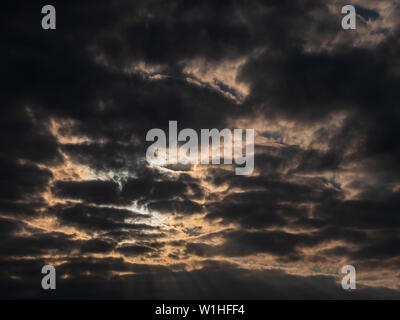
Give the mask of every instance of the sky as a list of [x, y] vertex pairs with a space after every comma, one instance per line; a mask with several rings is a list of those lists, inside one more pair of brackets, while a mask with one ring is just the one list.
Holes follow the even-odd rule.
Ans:
[[[400, 2], [396, 0], [350, 0], [357, 10], [357, 30], [342, 30], [342, 7], [350, 3], [339, 0], [219, 0], [51, 1], [56, 10], [56, 30], [41, 29], [41, 7], [51, 2], [18, 0], [2, 5], [2, 29], [1, 69], [0, 150], [0, 298], [7, 299], [400, 299], [400, 109]], [[153, 165], [146, 162], [146, 133], [153, 128], [168, 130], [168, 121], [177, 121], [179, 129], [254, 128], [254, 170], [251, 175], [235, 175], [235, 165]], [[346, 291], [341, 288], [341, 267], [352, 264], [357, 270], [357, 290]], [[40, 286], [44, 264], [56, 267], [57, 290], [43, 290]]]

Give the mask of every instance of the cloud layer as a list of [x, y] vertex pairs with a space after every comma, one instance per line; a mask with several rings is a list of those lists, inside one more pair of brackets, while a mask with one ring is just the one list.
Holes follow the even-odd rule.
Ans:
[[[40, 287], [42, 265], [49, 264], [56, 266], [58, 280], [55, 298], [241, 298], [245, 299], [282, 298], [372, 298], [399, 299], [400, 158], [399, 127], [400, 47], [400, 5], [394, 1], [357, 1], [357, 31], [341, 30], [341, 1], [267, 1], [133, 1], [52, 2], [57, 11], [57, 30], [45, 31], [40, 28], [41, 1], [15, 1], [4, 6], [3, 24], [8, 30], [4, 37], [1, 64], [2, 107], [0, 111], [0, 225], [2, 245], [0, 252], [0, 298], [50, 298]], [[235, 176], [232, 166], [150, 166], [145, 159], [147, 131], [153, 128], [167, 129], [169, 120], [177, 120], [180, 128], [255, 128], [255, 172], [250, 176]], [[342, 290], [340, 268], [348, 263], [357, 268], [358, 290], [349, 293]]]

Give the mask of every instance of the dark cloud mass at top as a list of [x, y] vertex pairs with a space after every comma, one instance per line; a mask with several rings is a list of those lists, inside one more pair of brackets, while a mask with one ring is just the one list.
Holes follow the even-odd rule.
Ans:
[[[344, 31], [341, 27], [341, 1], [293, 0], [101, 1], [51, 1], [57, 11], [57, 29], [44, 31], [40, 26], [43, 1], [13, 1], [2, 5], [1, 95], [0, 124], [0, 298], [50, 298], [40, 287], [41, 269], [46, 263], [56, 266], [58, 281], [53, 298], [240, 298], [244, 299], [287, 298], [400, 299], [399, 249], [400, 179], [399, 107], [400, 95], [400, 6], [398, 1], [354, 0], [358, 13], [356, 30]], [[249, 176], [235, 176], [231, 166], [205, 166], [171, 165], [161, 168], [146, 163], [146, 133], [153, 128], [168, 129], [169, 120], [177, 120], [179, 128], [255, 128], [255, 172]], [[357, 270], [357, 291], [347, 292], [340, 287], [342, 265], [353, 264]]]

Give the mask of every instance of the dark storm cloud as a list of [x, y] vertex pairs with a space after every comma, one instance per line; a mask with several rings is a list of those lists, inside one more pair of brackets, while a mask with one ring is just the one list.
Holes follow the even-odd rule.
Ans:
[[[254, 202], [250, 200], [246, 203], [236, 202], [225, 199], [226, 203], [212, 205], [208, 208], [211, 210], [207, 213], [206, 218], [214, 220], [215, 219], [222, 219], [221, 223], [226, 223], [235, 222], [240, 224], [245, 227], [257, 227], [261, 228], [266, 226], [281, 225], [281, 226], [285, 224], [285, 218], [278, 213], [289, 211], [296, 212], [302, 214], [301, 208], [298, 210], [294, 207], [279, 205], [273, 202], [263, 201]], [[259, 194], [261, 198], [266, 195]], [[252, 195], [248, 193], [246, 195], [250, 197]]]
[[[339, 148], [332, 143], [332, 147], [327, 151], [323, 151], [311, 148], [307, 149], [296, 145], [289, 145], [282, 142], [282, 138], [277, 139], [273, 138], [274, 142], [280, 143], [280, 147], [272, 146], [261, 146], [257, 147], [255, 158], [255, 163], [257, 163], [256, 169], [263, 175], [282, 173], [290, 169], [287, 173], [294, 174], [306, 174], [330, 172], [341, 169], [341, 165], [345, 162], [346, 158], [339, 152], [337, 152]], [[328, 131], [330, 131], [328, 127], [319, 129], [314, 137], [313, 142], [326, 142], [326, 136], [335, 136]], [[265, 136], [271, 138], [273, 136]]]
[[[353, 244], [352, 249], [339, 247], [325, 252], [327, 257], [333, 254], [351, 259], [362, 267], [372, 259], [386, 259], [388, 267], [393, 264], [392, 259], [398, 256], [396, 231], [399, 227], [397, 219], [399, 209], [398, 194], [389, 189], [382, 188], [378, 190], [374, 188], [367, 189], [358, 195], [359, 200], [343, 200], [343, 193], [334, 182], [328, 184], [321, 181], [319, 177], [301, 180], [302, 184], [283, 183], [283, 178], [279, 177], [279, 183], [275, 183], [277, 177], [262, 176], [257, 178], [235, 177], [231, 178], [231, 186], [239, 186], [247, 190], [254, 188], [258, 191], [233, 193], [225, 197], [223, 202], [212, 203], [208, 205], [209, 212], [205, 217], [223, 223], [236, 223], [245, 228], [258, 229], [269, 227], [285, 226], [291, 228], [305, 228], [313, 231], [308, 233], [304, 231], [300, 234], [273, 233], [261, 231], [257, 233], [223, 233], [223, 245], [211, 245], [203, 243], [189, 243], [185, 252], [202, 257], [219, 256], [244, 256], [261, 253], [265, 253], [285, 257], [285, 261], [292, 260], [305, 259], [306, 255], [297, 250], [303, 248], [311, 248], [319, 244], [337, 241]], [[225, 181], [229, 178], [216, 170], [214, 182]], [[312, 210], [306, 206], [303, 202], [315, 203]]]
[[328, 201], [317, 206], [316, 211], [316, 217], [323, 220], [332, 225], [339, 227], [344, 226], [362, 229], [397, 229], [400, 227], [399, 212], [400, 202], [399, 194], [387, 192], [387, 195], [382, 199], [376, 199], [370, 198], [357, 200], [337, 201]]
[[[319, 121], [336, 110], [343, 110], [348, 116], [339, 132], [331, 136], [321, 136], [329, 145], [329, 150], [325, 153], [309, 150], [305, 151], [299, 166], [294, 172], [316, 173], [326, 170], [338, 170], [344, 165], [367, 166], [366, 170], [373, 170], [383, 176], [391, 177], [393, 182], [399, 180], [397, 175], [399, 155], [398, 128], [396, 124], [400, 118], [395, 102], [399, 100], [399, 94], [397, 88], [400, 84], [400, 74], [397, 72], [399, 45], [398, 32], [373, 48], [339, 46], [335, 49], [320, 52], [288, 51], [284, 54], [278, 55], [267, 51], [244, 66], [242, 74], [252, 80], [252, 90], [248, 101], [249, 105], [261, 105], [268, 117], [284, 117], [301, 122], [314, 122]], [[265, 74], [269, 75], [274, 81], [265, 80]]]
[[386, 236], [382, 236], [381, 239], [375, 239], [376, 243], [372, 244], [372, 243], [366, 246], [362, 247], [358, 250], [349, 255], [350, 257], [361, 261], [368, 259], [390, 259], [394, 257], [399, 257], [400, 253], [399, 247], [400, 241], [399, 236], [391, 234], [390, 237]]
[[299, 173], [297, 172], [306, 173], [322, 173], [326, 171], [338, 170], [342, 160], [341, 155], [337, 153], [333, 150], [325, 153], [317, 150], [310, 149], [305, 151], [302, 155], [300, 162], [298, 166], [293, 172]]
[[114, 182], [110, 181], [103, 181], [94, 180], [90, 181], [74, 182], [60, 181], [56, 182], [52, 192], [58, 197], [72, 199], [83, 199], [90, 203], [103, 204], [107, 204], [118, 203], [118, 184]]
[[302, 235], [299, 236], [287, 234], [283, 232], [264, 232], [255, 233], [235, 232], [227, 235], [225, 243], [220, 246], [213, 246], [200, 243], [188, 243], [186, 247], [186, 252], [189, 254], [193, 254], [202, 257], [220, 256], [235, 257], [246, 256], [259, 253], [269, 253], [275, 255], [289, 256], [296, 253], [296, 246], [306, 237]]
[[[92, 239], [88, 240], [76, 239], [74, 235], [69, 235], [59, 232], [46, 232], [42, 230], [33, 228], [22, 222], [4, 219], [0, 219], [0, 227], [2, 231], [0, 238], [4, 245], [0, 250], [0, 255], [4, 258], [30, 256], [40, 256], [50, 252], [59, 255], [72, 254], [109, 253], [115, 249], [125, 253], [130, 253], [129, 248], [125, 251], [125, 247], [116, 248], [117, 243], [109, 237], [106, 236], [102, 238]], [[150, 252], [153, 248], [162, 247], [161, 243], [148, 242]], [[136, 251], [138, 256], [148, 251]], [[144, 230], [146, 226], [138, 225], [137, 227]], [[20, 233], [24, 230], [25, 234]]]
[[[400, 80], [399, 76], [392, 72], [393, 64], [396, 65], [396, 46], [398, 46], [398, 39], [390, 38], [375, 48], [352, 48], [342, 47], [333, 51], [313, 53], [302, 52], [298, 50], [290, 51], [283, 55], [275, 55], [268, 52], [250, 61], [243, 70], [243, 74], [252, 79], [252, 92], [249, 100], [256, 99], [261, 102], [266, 101], [279, 108], [279, 113], [285, 113], [290, 117], [303, 117], [310, 119], [323, 116], [337, 109], [344, 110], [352, 109], [374, 114], [376, 106], [386, 111], [393, 110], [393, 103], [399, 95], [396, 87]], [[269, 74], [273, 81], [259, 81], [265, 78], [265, 74]], [[285, 90], [290, 88], [290, 94]], [[265, 112], [275, 112], [270, 109]]]
[[81, 252], [86, 253], [106, 253], [111, 252], [114, 248], [116, 244], [112, 242], [108, 241], [105, 241], [97, 239], [93, 239], [87, 241], [82, 244], [81, 248]]
[[125, 245], [118, 248], [117, 247], [117, 251], [123, 254], [128, 257], [142, 255], [154, 251], [154, 249], [149, 247], [137, 245]]
[[23, 200], [29, 196], [33, 196], [44, 190], [52, 176], [51, 171], [44, 169], [40, 169], [38, 166], [29, 164], [21, 164], [0, 158], [0, 173], [2, 177], [0, 184], [0, 199], [5, 200]]
[[53, 176], [51, 172], [32, 163], [22, 163], [9, 158], [0, 157], [0, 174], [2, 178], [0, 180], [0, 214], [8, 216], [30, 216], [39, 215], [39, 210], [47, 205], [44, 200], [42, 195]]
[[129, 198], [137, 200], [137, 199], [154, 200], [168, 199], [178, 195], [183, 195], [187, 192], [188, 186], [185, 182], [175, 180], [155, 181], [154, 177], [150, 176], [146, 176], [142, 179], [129, 179], [124, 185], [122, 191], [123, 195]]
[[181, 201], [171, 200], [166, 201], [160, 201], [152, 202], [148, 205], [148, 209], [152, 211], [156, 211], [162, 213], [188, 214], [201, 213], [203, 210], [203, 206], [195, 202], [188, 200]]
[[328, 228], [321, 228], [319, 231], [306, 233], [289, 233], [281, 231], [257, 231], [253, 232], [239, 231], [231, 231], [218, 233], [214, 236], [222, 236], [224, 242], [220, 245], [210, 245], [203, 243], [188, 243], [186, 246], [186, 253], [202, 257], [220, 256], [233, 257], [249, 256], [255, 254], [264, 253], [296, 260], [300, 259], [301, 254], [299, 249], [306, 248], [310, 248], [319, 244], [335, 240], [341, 240], [350, 243], [364, 243], [367, 239], [366, 234], [349, 229], [344, 229], [338, 230], [330, 227]]
[[[155, 299], [228, 299], [258, 298], [267, 299], [399, 299], [399, 291], [376, 287], [359, 286], [358, 290], [353, 292], [347, 292], [341, 289], [332, 277], [320, 276], [305, 277], [289, 275], [277, 270], [269, 270], [265, 271], [241, 269], [234, 264], [225, 263], [214, 261], [205, 261], [202, 268], [192, 271], [179, 271], [173, 272], [167, 268], [155, 265], [141, 265], [126, 263], [121, 259], [105, 258], [103, 259], [74, 259], [58, 267], [59, 274], [69, 274], [69, 278], [57, 280], [58, 289], [50, 295], [37, 286], [35, 275], [30, 270], [39, 271], [41, 267], [36, 260], [12, 261], [0, 261], [3, 270], [15, 270], [20, 277], [26, 278], [30, 281], [13, 280], [8, 278], [3, 282], [9, 290], [1, 292], [1, 298], [9, 298], [16, 295], [21, 295], [26, 298], [62, 298], [73, 297], [77, 299], [87, 298], [130, 299], [140, 298]], [[122, 276], [111, 276], [113, 272], [119, 272], [136, 273]], [[90, 276], [81, 276], [87, 272], [91, 272]]]
[[[147, 127], [150, 123], [165, 127], [165, 121], [175, 119], [190, 127], [208, 127], [221, 123], [229, 111], [230, 116], [237, 110], [236, 105], [218, 94], [207, 89], [191, 85], [179, 79], [179, 72], [164, 80], [151, 82], [143, 80], [138, 76], [131, 76], [129, 80], [116, 69], [108, 68], [94, 62], [95, 55], [103, 55], [113, 63], [122, 67], [135, 60], [143, 60], [176, 69], [184, 59], [203, 57], [210, 59], [226, 59], [250, 54], [256, 48], [270, 46], [286, 49], [289, 43], [300, 45], [306, 31], [313, 27], [314, 20], [308, 12], [312, 10], [329, 15], [326, 6], [317, 1], [295, 2], [291, 1], [246, 3], [205, 1], [200, 4], [194, 1], [177, 1], [165, 7], [157, 2], [140, 1], [134, 3], [119, 1], [117, 6], [101, 1], [95, 4], [87, 3], [78, 5], [54, 3], [59, 12], [59, 23], [56, 35], [51, 33], [44, 34], [31, 15], [36, 9], [35, 4], [25, 4], [23, 11], [7, 6], [7, 22], [12, 26], [24, 16], [24, 26], [31, 31], [26, 34], [16, 27], [13, 35], [20, 40], [12, 45], [15, 50], [29, 49], [24, 54], [10, 56], [6, 67], [12, 75], [6, 82], [7, 88], [14, 91], [14, 96], [20, 95], [15, 90], [19, 88], [26, 100], [35, 105], [46, 108], [46, 112], [58, 116], [68, 116], [78, 120], [79, 131], [94, 136], [105, 136], [123, 139], [130, 130], [142, 133], [139, 128]], [[100, 18], [96, 22], [81, 18], [91, 11]], [[119, 123], [115, 126], [105, 125], [110, 118]], [[104, 107], [98, 107], [101, 100]], [[132, 122], [136, 123], [139, 127], [132, 126]], [[40, 76], [36, 75], [40, 67]], [[322, 22], [327, 23], [326, 16]], [[37, 44], [29, 46], [33, 42]]]
[[400, 240], [397, 235], [390, 234], [390, 237], [383, 235], [374, 239], [375, 243], [366, 245], [356, 249], [357, 250], [352, 250], [342, 246], [335, 247], [335, 248], [324, 251], [324, 255], [332, 255], [342, 257], [344, 256], [353, 261], [357, 261], [359, 265], [363, 266], [367, 264], [371, 261], [375, 261], [378, 266], [380, 261], [385, 260], [386, 267], [390, 267], [392, 265], [398, 267], [398, 263], [397, 259], [400, 254], [399, 248]]
[[36, 256], [40, 256], [50, 252], [57, 254], [70, 254], [74, 252], [77, 253], [81, 251], [85, 253], [91, 252], [92, 253], [103, 253], [111, 250], [112, 246], [105, 247], [105, 242], [87, 242], [79, 240], [76, 240], [72, 237], [63, 233], [57, 232], [53, 232], [49, 233], [35, 233], [24, 236], [13, 235], [2, 239], [3, 245], [0, 250], [0, 255], [3, 257], [13, 257]]
[[128, 179], [123, 185], [121, 195], [127, 201], [138, 200], [138, 203], [146, 206], [148, 210], [154, 210], [163, 213], [171, 213], [190, 214], [202, 212], [203, 206], [192, 200], [198, 200], [204, 198], [204, 192], [196, 179], [184, 174], [180, 174], [178, 178], [173, 178], [172, 176], [162, 175], [150, 171], [135, 179]]
[[[262, 175], [255, 177], [243, 177], [233, 176], [225, 177], [225, 173], [216, 170], [213, 182], [228, 181], [231, 187], [240, 187], [246, 191], [241, 192], [231, 193], [224, 197], [224, 201], [212, 202], [210, 201], [207, 205], [208, 212], [206, 218], [211, 220], [220, 219], [222, 223], [228, 223], [235, 222], [240, 224], [245, 227], [257, 228], [261, 228], [269, 226], [282, 226], [287, 224], [295, 218], [298, 219], [304, 218], [308, 215], [309, 211], [307, 204], [314, 203], [319, 203], [330, 199], [339, 203], [343, 196], [342, 192], [328, 186], [318, 178], [309, 178], [299, 179], [299, 182], [290, 181], [291, 176], [281, 175]], [[221, 180], [219, 174], [225, 178]]]
[[40, 198], [36, 199], [31, 198], [25, 202], [18, 203], [14, 201], [7, 200], [3, 201], [0, 201], [0, 211], [3, 215], [16, 216], [22, 216], [20, 217], [27, 216], [38, 215], [40, 209], [42, 209], [47, 206], [47, 204], [44, 199]]
[[[340, 29], [340, 16], [330, 11], [327, 2], [314, 0], [244, 1], [140, 1], [86, 1], [52, 2], [57, 9], [57, 31], [44, 32], [40, 27], [40, 8], [46, 3], [18, 1], [4, 4], [2, 24], [10, 30], [4, 34], [0, 65], [4, 75], [0, 81], [3, 90], [0, 117], [1, 214], [16, 218], [34, 214], [55, 217], [61, 226], [73, 227], [94, 236], [91, 240], [77, 240], [74, 236], [30, 228], [21, 221], [1, 218], [0, 280], [2, 297], [47, 297], [43, 291], [39, 293], [36, 278], [45, 262], [41, 257], [52, 253], [69, 258], [58, 267], [57, 272], [71, 276], [60, 280], [56, 297], [101, 298], [400, 298], [397, 291], [380, 288], [362, 288], [351, 295], [343, 292], [332, 277], [292, 277], [277, 271], [243, 270], [234, 265], [208, 261], [201, 270], [175, 272], [163, 266], [129, 264], [122, 259], [106, 258], [83, 258], [82, 255], [116, 253], [133, 257], [156, 256], [163, 248], [162, 242], [168, 235], [167, 231], [146, 224], [149, 217], [128, 210], [114, 208], [134, 202], [164, 214], [184, 214], [204, 213], [208, 222], [236, 225], [233, 231], [219, 233], [224, 243], [214, 246], [198, 242], [178, 241], [179, 247], [172, 255], [179, 259], [188, 254], [204, 257], [242, 257], [262, 253], [278, 257], [278, 261], [294, 262], [307, 259], [301, 251], [329, 241], [340, 241], [352, 246], [325, 250], [326, 260], [335, 255], [366, 263], [376, 258], [386, 262], [398, 256], [399, 201], [396, 186], [400, 180], [399, 112], [396, 104], [400, 99], [399, 38], [397, 32], [372, 46], [355, 46], [354, 33], [347, 34]], [[283, 133], [265, 128], [263, 136], [278, 143], [279, 147], [259, 147], [256, 151], [256, 177], [238, 177], [222, 170], [209, 170], [209, 182], [217, 186], [228, 186], [225, 192], [208, 194], [198, 180], [187, 174], [172, 175], [147, 168], [143, 162], [146, 132], [152, 128], [166, 129], [169, 120], [177, 120], [180, 128], [222, 128], [231, 119], [242, 117], [292, 121], [301, 126], [319, 124], [323, 127], [312, 136], [313, 143], [327, 145], [326, 150], [286, 145]], [[249, 86], [251, 92], [241, 105], [208, 86], [189, 83], [183, 69], [191, 59], [200, 58], [207, 62], [216, 63], [243, 57], [247, 58], [237, 77]], [[53, 175], [44, 166], [62, 165], [66, 157], [99, 172], [108, 173], [109, 181], [52, 181]], [[324, 173], [345, 171], [356, 166], [366, 178], [358, 177], [346, 186], [358, 190], [355, 199], [347, 200], [345, 188]], [[157, 80], [149, 79], [145, 73], [131, 70], [140, 61], [158, 65]], [[343, 111], [348, 116], [336, 131], [324, 124], [334, 111]], [[51, 129], [51, 121], [58, 121], [60, 136], [84, 138], [84, 143], [61, 143]], [[49, 207], [41, 194], [48, 189], [59, 199], [75, 201]], [[236, 90], [215, 78], [213, 83], [223, 92], [237, 95]], [[380, 13], [358, 7], [364, 19], [380, 17]], [[264, 228], [295, 228], [299, 232], [268, 231]], [[199, 236], [196, 230], [185, 230], [190, 236]], [[119, 244], [132, 239], [139, 242], [133, 244]], [[118, 272], [135, 274], [119, 276]], [[374, 173], [374, 181], [366, 181]]]
[[[43, 85], [51, 85], [48, 80], [54, 78], [74, 83], [72, 94], [58, 95], [53, 98], [70, 96], [74, 101], [63, 111], [87, 120], [90, 115], [94, 124], [104, 121], [101, 113], [93, 103], [103, 96], [105, 103], [110, 100], [110, 112], [104, 112], [104, 116], [111, 113], [122, 122], [126, 109], [123, 105], [136, 106], [137, 117], [145, 117], [147, 112], [155, 111], [154, 122], [160, 116], [159, 103], [152, 103], [152, 99], [163, 101], [171, 116], [177, 115], [182, 120], [186, 113], [181, 103], [183, 95], [174, 91], [183, 84], [168, 80], [149, 84], [136, 78], [129, 92], [134, 91], [135, 95], [127, 94], [128, 89], [118, 79], [118, 75], [92, 63], [88, 58], [91, 47], [95, 47], [113, 61], [123, 64], [136, 58], [172, 66], [178, 64], [184, 59], [196, 57], [206, 57], [210, 59], [219, 59], [251, 53], [256, 48], [269, 46], [273, 49], [254, 59], [263, 63], [255, 69], [252, 62], [242, 72], [252, 85], [252, 97], [259, 99], [263, 97], [282, 100], [292, 99], [303, 105], [302, 101], [314, 101], [315, 105], [349, 97], [362, 97], [372, 91], [364, 90], [367, 78], [372, 78], [370, 86], [377, 93], [390, 93], [391, 84], [387, 66], [379, 59], [380, 55], [366, 50], [354, 50], [349, 53], [335, 53], [305, 54], [299, 51], [305, 40], [305, 35], [312, 31], [314, 36], [338, 32], [336, 17], [330, 14], [325, 4], [318, 1], [284, 1], [274, 2], [262, 1], [247, 3], [204, 1], [201, 5], [192, 1], [177, 1], [166, 7], [148, 1], [131, 4], [121, 0], [118, 6], [111, 6], [105, 2], [96, 2], [95, 14], [102, 12], [101, 24], [77, 19], [93, 7], [89, 4], [77, 6], [59, 4], [60, 21], [75, 21], [74, 25], [66, 23], [59, 25], [57, 38], [48, 33], [45, 40], [42, 33], [32, 31], [30, 36], [35, 38], [43, 49], [68, 49], [63, 55], [65, 68], [56, 70], [41, 66], [43, 75], [40, 79], [48, 79]], [[207, 116], [210, 126], [225, 110], [223, 100], [218, 101], [218, 115], [212, 107], [214, 99], [209, 91], [183, 85], [188, 94], [198, 97], [200, 89], [208, 102], [200, 107], [191, 108], [199, 117], [197, 123], [207, 114], [204, 108], [214, 111], [211, 118]], [[256, 69], [274, 79], [274, 88], [259, 79], [261, 75]], [[35, 55], [31, 55], [32, 63], [25, 63], [28, 73], [36, 64]], [[269, 55], [274, 49], [279, 51], [279, 60], [271, 59]], [[120, 103], [114, 103], [109, 95], [112, 91], [114, 97], [121, 96]], [[77, 101], [88, 104], [85, 109], [75, 106]], [[75, 45], [69, 46], [69, 35], [74, 35]], [[350, 84], [357, 85], [356, 90], [346, 91]], [[284, 88], [291, 88], [291, 95], [284, 95]], [[123, 24], [118, 22], [129, 16], [130, 20]], [[106, 126], [98, 126], [97, 131], [107, 130]], [[55, 63], [55, 59], [49, 56], [48, 64]], [[21, 34], [21, 40], [27, 40], [27, 35]], [[368, 70], [368, 77], [364, 77], [363, 70]], [[34, 21], [30, 18], [26, 23], [30, 25]], [[389, 85], [388, 91], [384, 91], [385, 84]], [[198, 99], [192, 99], [192, 103], [197, 104]], [[85, 92], [79, 87], [85, 84]], [[302, 113], [310, 109], [302, 107]], [[79, 94], [79, 99], [74, 99], [75, 94]], [[158, 94], [146, 95], [150, 91]], [[64, 87], [58, 86], [58, 93]], [[146, 110], [139, 105], [146, 104]], [[287, 50], [289, 46], [297, 50]], [[84, 82], [82, 77], [90, 77]], [[28, 9], [35, 10], [31, 4]], [[15, 56], [12, 61], [19, 62]], [[59, 101], [58, 106], [66, 103]], [[363, 80], [362, 84], [355, 80]], [[41, 86], [40, 80], [36, 85]]]
[[82, 204], [72, 205], [60, 205], [56, 206], [52, 209], [59, 219], [65, 224], [74, 226], [79, 229], [90, 231], [111, 231], [134, 230], [150, 230], [155, 228], [145, 224], [146, 223], [130, 223], [124, 222], [128, 219], [136, 221], [141, 220], [145, 220], [149, 218], [148, 216], [123, 209], [91, 206]]
[[7, 101], [7, 95], [13, 96], [9, 91], [5, 91], [3, 103], [8, 107], [0, 110], [0, 143], [2, 147], [0, 154], [2, 158], [6, 158], [11, 160], [18, 159], [28, 161], [32, 161], [43, 164], [52, 164], [61, 162], [61, 156], [59, 152], [56, 139], [52, 136], [43, 120], [43, 114], [33, 111], [28, 103], [24, 103], [19, 104], [14, 101]]
[[133, 145], [122, 145], [118, 142], [112, 143], [100, 143], [92, 142], [94, 143], [70, 144], [64, 144], [62, 147], [63, 151], [66, 152], [75, 163], [84, 164], [98, 171], [106, 171], [111, 170], [117, 172], [123, 169], [135, 169], [137, 166], [136, 159], [144, 156], [144, 149], [137, 148]]
[[321, 255], [329, 258], [344, 258], [348, 261], [350, 261], [359, 267], [359, 270], [366, 271], [378, 272], [384, 260], [385, 270], [398, 270], [400, 263], [400, 258], [399, 245], [400, 241], [397, 229], [392, 230], [387, 230], [374, 232], [372, 236], [369, 237], [369, 241], [366, 241], [355, 247], [353, 245], [352, 247], [340, 245], [323, 251]]
[[[264, 196], [268, 195], [270, 199], [279, 202], [287, 201], [296, 203], [313, 202], [319, 202], [328, 199], [342, 198], [344, 196], [340, 191], [329, 188], [318, 179], [312, 178], [300, 178], [295, 182], [291, 181], [292, 176], [288, 175], [271, 174], [273, 175], [263, 175], [247, 177], [243, 176], [234, 176], [230, 175], [228, 179], [232, 187], [238, 187], [247, 190], [256, 191], [261, 189]], [[229, 196], [234, 201], [240, 201], [247, 196], [245, 194], [237, 193]], [[255, 200], [260, 199], [258, 192], [252, 192], [253, 198]]]
[[[3, 52], [16, 52], [6, 56], [5, 73], [9, 75], [3, 85], [14, 105], [26, 104], [33, 109], [33, 114], [47, 121], [50, 117], [71, 119], [75, 121], [73, 127], [65, 130], [70, 133], [88, 136], [94, 139], [104, 139], [113, 142], [104, 146], [93, 143], [78, 147], [66, 146], [66, 150], [79, 160], [88, 160], [96, 168], [120, 168], [127, 163], [127, 159], [118, 155], [124, 152], [120, 142], [129, 143], [133, 149], [136, 145], [130, 142], [133, 136], [143, 139], [147, 131], [153, 127], [165, 128], [169, 119], [176, 119], [182, 126], [195, 128], [219, 125], [224, 122], [226, 114], [234, 112], [236, 104], [214, 91], [187, 83], [181, 74], [158, 81], [148, 81], [140, 76], [124, 74], [121, 68], [106, 67], [94, 59], [103, 54], [118, 66], [125, 65], [133, 60], [148, 60], [151, 54], [159, 53], [160, 57], [153, 57], [151, 62], [158, 62], [166, 53], [178, 63], [183, 57], [176, 54], [185, 52], [176, 46], [178, 38], [167, 37], [174, 43], [168, 44], [158, 38], [166, 36], [161, 30], [176, 20], [170, 32], [181, 36], [181, 47], [187, 45], [182, 41], [190, 34], [190, 40], [196, 39], [186, 26], [194, 25], [185, 17], [188, 12], [198, 13], [195, 4], [179, 3], [178, 7], [168, 6], [169, 15], [157, 5], [152, 6], [147, 1], [135, 3], [119, 1], [117, 6], [106, 2], [70, 4], [52, 3], [58, 8], [58, 21], [57, 35], [43, 32], [34, 18], [37, 14], [37, 5], [30, 3], [7, 5], [5, 9], [7, 13], [5, 23], [14, 28], [13, 37], [19, 41], [8, 41], [9, 50]], [[203, 21], [194, 29], [201, 33], [208, 24], [209, 7], [205, 5], [200, 11]], [[54, 137], [49, 137], [44, 143], [33, 139], [32, 146], [41, 145], [46, 153], [54, 150]], [[92, 11], [101, 18], [96, 22], [83, 18]], [[205, 48], [201, 40], [198, 46], [187, 46], [194, 52], [199, 48]], [[17, 20], [24, 21], [21, 29], [14, 24]], [[104, 156], [105, 152], [112, 153], [117, 152], [114, 158]], [[150, 41], [141, 41], [157, 30]], [[151, 50], [156, 42], [161, 47], [155, 51]], [[222, 42], [219, 51], [227, 52]], [[175, 14], [181, 15], [181, 22], [175, 19]], [[239, 26], [234, 26], [234, 30], [241, 32]], [[126, 50], [112, 50], [118, 46]], [[194, 55], [186, 51], [186, 58]], [[37, 146], [31, 149], [39, 154]], [[170, 61], [165, 60], [162, 64], [167, 65]], [[129, 25], [119, 23], [125, 20]], [[111, 118], [114, 125], [108, 125]], [[221, 23], [219, 28], [226, 29]], [[129, 159], [134, 160], [130, 152]]]
[[12, 221], [7, 219], [1, 218], [0, 219], [0, 237], [2, 237], [6, 235], [12, 234], [17, 231], [21, 229], [22, 225], [20, 222], [16, 221]]
[[[101, 233], [104, 238], [110, 238], [118, 242], [121, 242], [134, 239], [143, 240], [151, 240], [162, 239], [168, 236], [168, 234], [161, 231], [156, 228], [150, 228], [153, 232], [150, 233], [146, 232], [149, 226], [140, 224], [137, 226], [137, 230], [132, 230], [132, 228], [128, 230], [121, 230]], [[157, 232], [153, 231], [157, 230]]]
[[[182, 174], [177, 178], [169, 175], [165, 175], [144, 168], [137, 178], [132, 178], [124, 179], [120, 184], [111, 180], [105, 181], [100, 180], [82, 181], [56, 181], [52, 188], [52, 192], [56, 197], [74, 200], [80, 200], [90, 204], [105, 205], [128, 205], [137, 200], [140, 205], [144, 205], [150, 210], [155, 210], [161, 213], [179, 213], [188, 214], [199, 213], [203, 210], [203, 206], [193, 201], [200, 199], [204, 196], [204, 192], [201, 188], [197, 180], [188, 175]], [[101, 219], [106, 218], [103, 215]]]
[[154, 273], [164, 271], [168, 271], [168, 268], [158, 265], [137, 264], [133, 263], [126, 262], [121, 258], [115, 258], [108, 257], [104, 258], [73, 258], [69, 261], [65, 263], [60, 266], [60, 271], [63, 273], [72, 275], [79, 278], [81, 276], [79, 272], [91, 272], [95, 275], [102, 278], [108, 278], [112, 272]]

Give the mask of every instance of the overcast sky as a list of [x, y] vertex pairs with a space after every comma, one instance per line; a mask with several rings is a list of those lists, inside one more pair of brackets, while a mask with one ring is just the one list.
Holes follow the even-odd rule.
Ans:
[[[41, 29], [41, 9], [46, 1], [18, 1], [2, 5], [1, 25], [8, 30], [2, 36], [1, 63], [0, 156], [0, 298], [7, 298], [258, 298], [400, 298], [400, 110], [400, 3], [396, 0], [351, 0], [357, 11], [357, 30], [343, 30], [341, 26], [343, 0], [201, 0], [152, 0], [50, 1], [56, 9], [57, 30]], [[252, 175], [236, 176], [232, 165], [185, 165], [150, 166], [146, 160], [146, 133], [153, 128], [168, 129], [169, 120], [177, 120], [179, 130], [186, 128], [251, 128], [255, 130], [255, 166]], [[357, 289], [348, 293], [341, 288], [341, 267], [350, 263], [357, 269]], [[52, 292], [41, 290], [42, 266], [54, 265], [57, 272], [57, 289]]]

